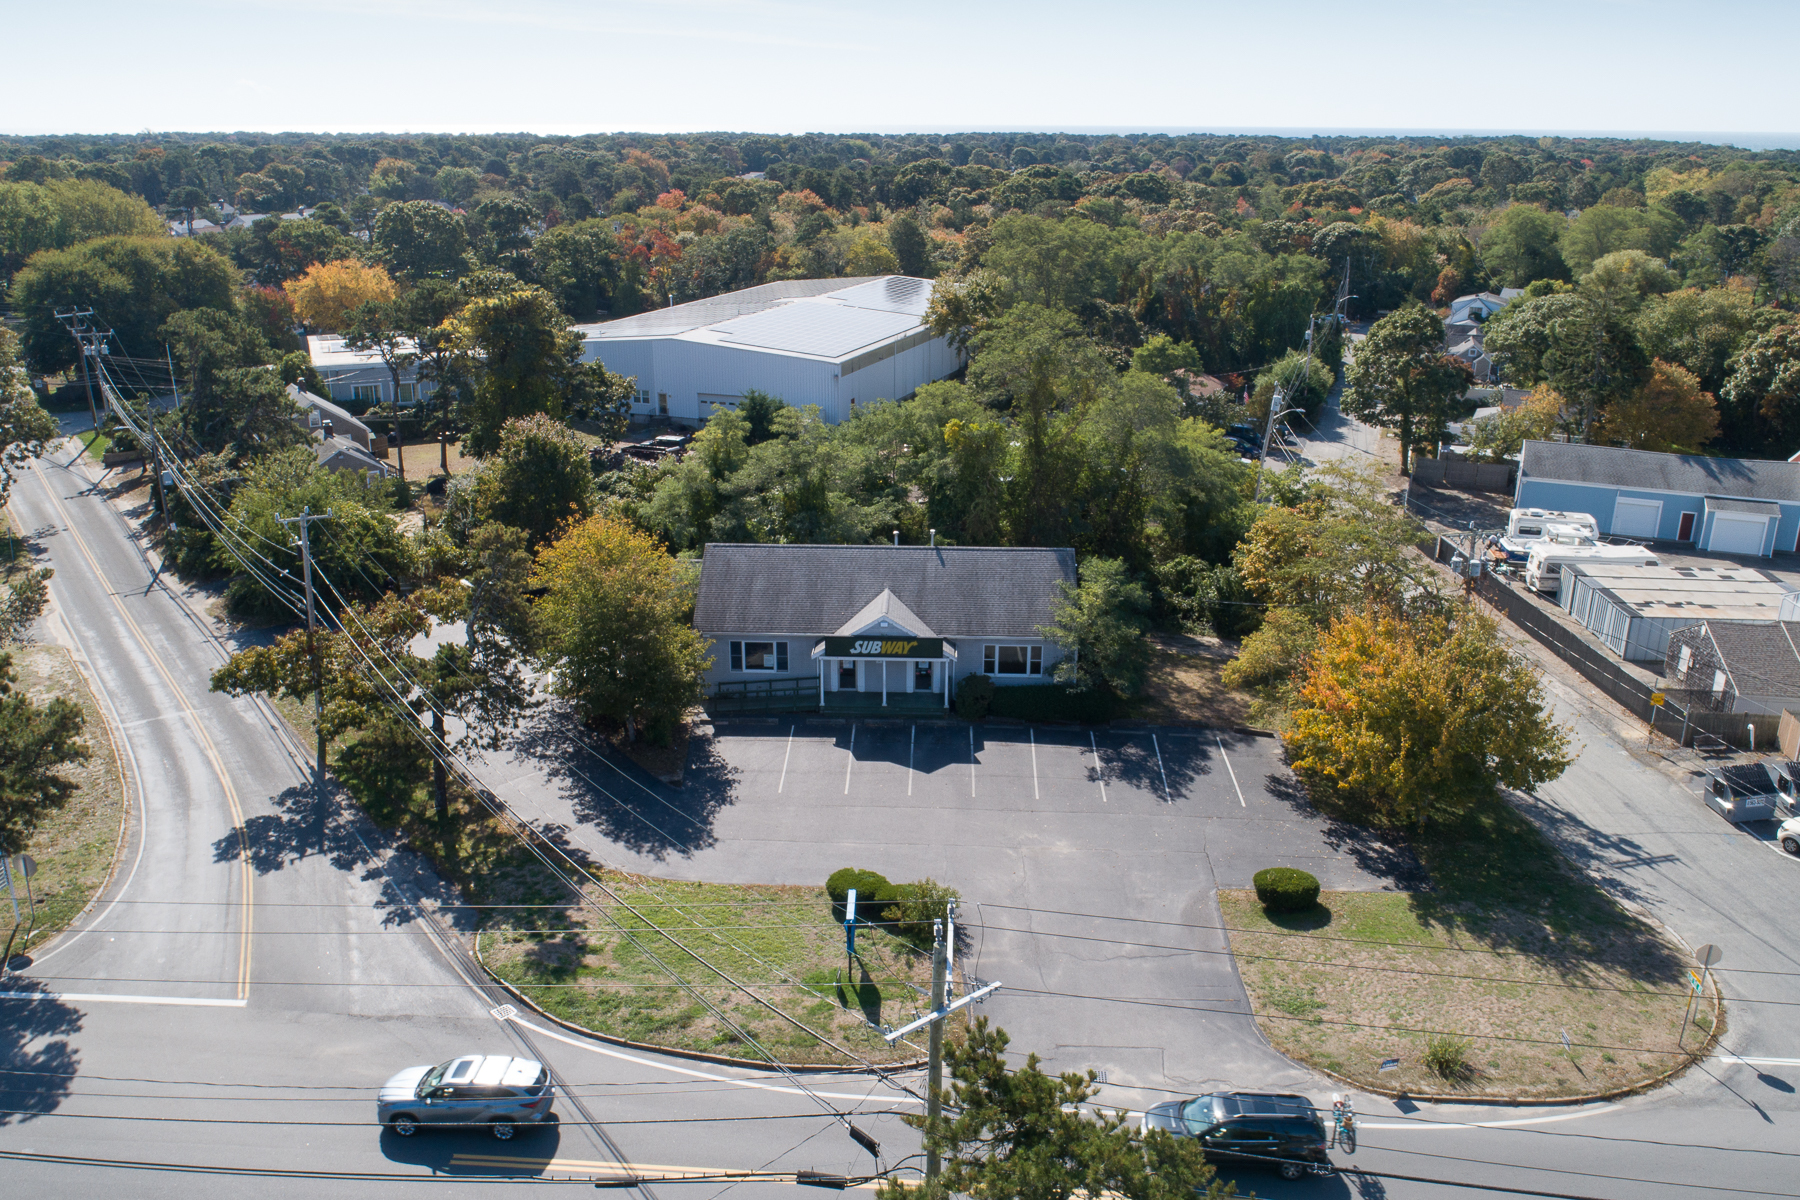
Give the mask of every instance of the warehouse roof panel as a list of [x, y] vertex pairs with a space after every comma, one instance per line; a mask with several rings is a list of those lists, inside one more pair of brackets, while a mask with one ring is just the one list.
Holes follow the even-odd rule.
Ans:
[[1776, 460], [1734, 459], [1664, 453], [1613, 447], [1531, 440], [1524, 443], [1520, 457], [1520, 477], [1623, 488], [1777, 501], [1800, 502], [1800, 464]]
[[720, 342], [833, 359], [841, 358], [893, 336], [919, 328], [919, 319], [916, 315], [833, 304], [788, 304], [712, 326], [712, 332]]
[[856, 285], [880, 281], [880, 276], [848, 279], [783, 280], [610, 321], [573, 327], [588, 339], [678, 335], [790, 303], [852, 288]]

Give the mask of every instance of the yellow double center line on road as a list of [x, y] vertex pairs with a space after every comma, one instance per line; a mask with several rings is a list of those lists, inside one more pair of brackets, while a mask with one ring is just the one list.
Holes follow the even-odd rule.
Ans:
[[[242, 880], [240, 955], [237, 983], [237, 1000], [247, 1000], [250, 976], [252, 916], [252, 873], [247, 833], [239, 800], [221, 758], [198, 713], [188, 702], [183, 691], [122, 602], [116, 590], [110, 585], [95, 556], [77, 530], [65, 506], [40, 469], [39, 480], [68, 533], [90, 566], [116, 610], [167, 685], [187, 718], [218, 778], [232, 816], [239, 845]], [[76, 475], [72, 465], [62, 468]]]
[[[643, 1179], [650, 1183], [690, 1179], [751, 1182], [793, 1183], [793, 1171], [743, 1170], [725, 1167], [699, 1167], [627, 1162], [457, 1153], [452, 1156], [450, 1167], [501, 1171], [566, 1172], [624, 1178]], [[875, 1183], [851, 1184], [852, 1189], [875, 1189]]]

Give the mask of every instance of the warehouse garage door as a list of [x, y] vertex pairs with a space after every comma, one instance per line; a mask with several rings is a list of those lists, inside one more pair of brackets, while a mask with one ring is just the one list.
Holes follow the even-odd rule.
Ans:
[[1715, 514], [1708, 549], [1714, 552], [1760, 556], [1763, 552], [1763, 546], [1768, 524], [1767, 518], [1719, 512]]
[[1615, 536], [1651, 539], [1658, 537], [1662, 505], [1660, 501], [1645, 500], [1620, 497], [1616, 502], [1610, 533]]

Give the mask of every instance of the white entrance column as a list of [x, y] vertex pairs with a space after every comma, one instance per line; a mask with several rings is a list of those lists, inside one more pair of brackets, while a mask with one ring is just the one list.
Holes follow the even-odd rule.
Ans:
[[879, 663], [881, 669], [882, 687], [882, 706], [886, 708], [888, 701], [888, 659], [884, 659], [872, 660]]
[[825, 703], [825, 676], [827, 659], [819, 658], [819, 693], [821, 710], [823, 710]]
[[939, 660], [942, 673], [942, 679], [944, 698], [944, 708], [947, 712], [950, 705], [950, 682], [951, 678], [950, 667], [950, 660], [946, 657]]

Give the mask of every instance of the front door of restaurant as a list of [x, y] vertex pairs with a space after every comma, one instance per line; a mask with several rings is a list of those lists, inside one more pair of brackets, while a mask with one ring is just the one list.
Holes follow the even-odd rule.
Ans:
[[857, 664], [855, 660], [839, 660], [838, 673], [838, 690], [856, 691], [858, 686], [857, 673]]

